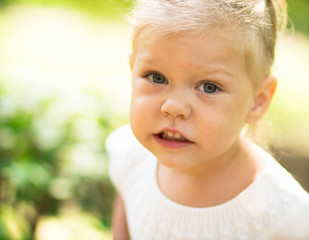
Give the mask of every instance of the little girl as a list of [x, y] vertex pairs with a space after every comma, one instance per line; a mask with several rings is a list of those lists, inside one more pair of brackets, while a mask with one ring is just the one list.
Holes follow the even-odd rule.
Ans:
[[275, 9], [282, 9], [275, 0], [138, 0], [133, 13], [134, 21], [133, 51], [130, 57], [132, 70], [132, 95], [130, 119], [130, 126], [124, 126], [112, 133], [105, 144], [110, 155], [110, 176], [119, 193], [114, 210], [113, 231], [114, 239], [187, 239], [235, 240], [248, 239], [291, 239], [295, 240], [309, 239], [309, 196], [287, 171], [280, 166], [271, 156], [244, 136], [243, 131], [244, 126], [256, 124], [266, 112], [276, 88], [276, 78], [270, 75], [270, 68], [274, 59], [274, 50], [278, 24]]

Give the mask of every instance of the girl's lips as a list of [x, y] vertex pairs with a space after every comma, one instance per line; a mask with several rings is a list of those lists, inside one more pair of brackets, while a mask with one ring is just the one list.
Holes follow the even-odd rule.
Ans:
[[158, 134], [154, 134], [154, 137], [157, 142], [161, 145], [165, 147], [174, 149], [178, 149], [182, 148], [187, 147], [193, 144], [194, 143], [186, 139], [182, 136], [181, 138], [177, 139], [178, 138], [173, 139], [173, 137], [168, 137], [166, 133], [167, 132], [162, 132]]

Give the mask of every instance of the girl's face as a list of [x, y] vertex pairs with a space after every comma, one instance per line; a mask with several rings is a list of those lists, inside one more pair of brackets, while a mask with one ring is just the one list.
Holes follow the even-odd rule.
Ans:
[[204, 166], [223, 164], [232, 159], [238, 151], [240, 146], [239, 134], [245, 123], [254, 103], [254, 93], [252, 85], [247, 75], [245, 67], [244, 56], [237, 52], [235, 43], [231, 41], [225, 32], [211, 32], [205, 37], [201, 38], [195, 37], [165, 36], [139, 48], [132, 62], [132, 77], [131, 126], [136, 138], [157, 157], [160, 162], [168, 167], [185, 170], [199, 169]]

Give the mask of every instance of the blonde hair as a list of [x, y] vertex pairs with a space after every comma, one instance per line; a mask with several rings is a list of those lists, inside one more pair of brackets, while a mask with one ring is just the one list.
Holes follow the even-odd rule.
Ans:
[[248, 74], [256, 81], [260, 81], [270, 74], [270, 69], [274, 59], [275, 44], [277, 37], [277, 31], [280, 26], [284, 28], [286, 21], [286, 5], [285, 0], [136, 0], [136, 5], [132, 12], [133, 32], [133, 58], [140, 45], [144, 44], [149, 40], [161, 36], [169, 34], [186, 34], [192, 36], [200, 36], [207, 33], [208, 29], [228, 30], [227, 33], [232, 33], [231, 37], [240, 42], [238, 44], [244, 51], [246, 59]]

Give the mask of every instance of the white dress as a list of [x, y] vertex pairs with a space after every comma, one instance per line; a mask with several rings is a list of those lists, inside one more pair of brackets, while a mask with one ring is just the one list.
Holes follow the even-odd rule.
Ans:
[[309, 195], [288, 172], [267, 153], [258, 147], [256, 147], [260, 154], [264, 155], [266, 166], [257, 179], [236, 197], [222, 204], [213, 207], [197, 208], [180, 205], [170, 200], [162, 194], [156, 182], [157, 159], [136, 140], [129, 126], [125, 125], [113, 132], [107, 140], [106, 147], [110, 157], [110, 177], [118, 192], [122, 195], [125, 205], [129, 230], [131, 239], [143, 240], [154, 239], [181, 240], [197, 239], [224, 240], [251, 240], [278, 239], [309, 240]]

